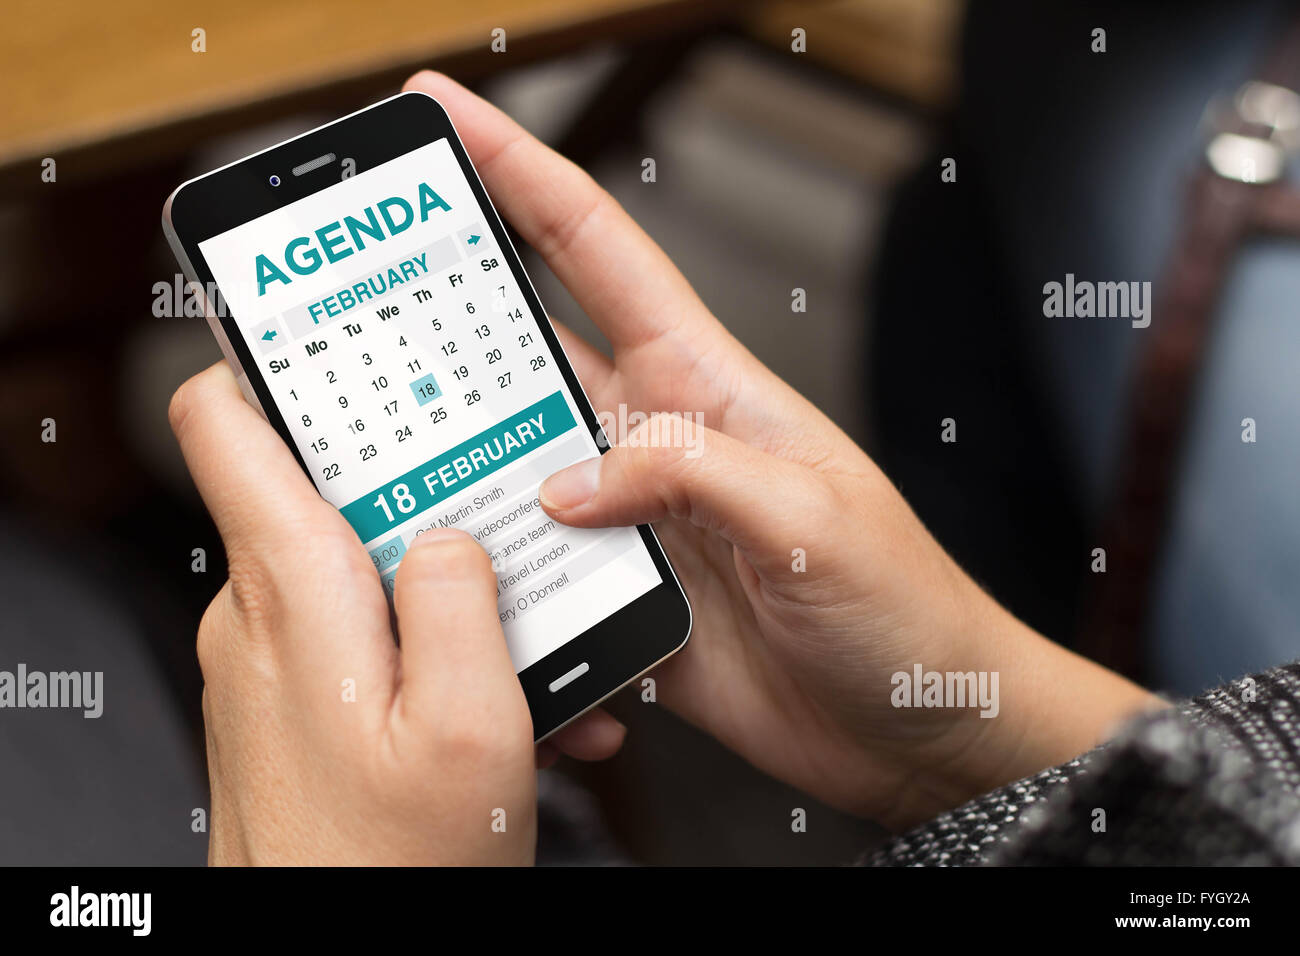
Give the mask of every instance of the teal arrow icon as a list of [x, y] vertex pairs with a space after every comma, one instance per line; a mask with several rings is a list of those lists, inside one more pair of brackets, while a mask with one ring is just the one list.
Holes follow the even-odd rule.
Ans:
[[267, 330], [261, 338], [264, 341], [272, 342], [278, 333], [276, 330]]
[[481, 237], [478, 235], [471, 235], [467, 240], [468, 243], [472, 245], [477, 244], [480, 240]]

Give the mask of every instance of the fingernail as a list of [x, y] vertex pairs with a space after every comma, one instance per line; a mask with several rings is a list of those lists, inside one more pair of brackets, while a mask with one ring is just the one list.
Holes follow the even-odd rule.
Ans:
[[553, 475], [542, 484], [538, 494], [542, 504], [554, 510], [567, 510], [585, 503], [595, 496], [598, 489], [601, 463], [598, 456], [573, 465]]
[[410, 546], [410, 550], [416, 547], [427, 547], [442, 544], [462, 544], [464, 539], [470, 537], [466, 533], [457, 529], [435, 527], [416, 535]]

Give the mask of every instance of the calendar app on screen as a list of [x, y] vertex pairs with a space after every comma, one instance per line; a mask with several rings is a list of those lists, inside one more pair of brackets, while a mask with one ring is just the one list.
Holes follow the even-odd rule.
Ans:
[[563, 466], [598, 455], [598, 449], [537, 324], [546, 317], [532, 313], [446, 139], [441, 139], [198, 244], [316, 486], [358, 533], [388, 594], [403, 556], [419, 535], [433, 528], [455, 527], [472, 534], [492, 558], [498, 589], [498, 611], [516, 671], [522, 670], [661, 583], [661, 578], [636, 529], [573, 529], [556, 523], [538, 505], [538, 486]]

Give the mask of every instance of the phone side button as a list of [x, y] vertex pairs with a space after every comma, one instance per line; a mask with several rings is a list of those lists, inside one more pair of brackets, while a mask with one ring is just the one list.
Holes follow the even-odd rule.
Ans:
[[549, 685], [550, 692], [554, 693], [571, 683], [588, 672], [590, 669], [588, 662], [584, 662], [552, 681]]

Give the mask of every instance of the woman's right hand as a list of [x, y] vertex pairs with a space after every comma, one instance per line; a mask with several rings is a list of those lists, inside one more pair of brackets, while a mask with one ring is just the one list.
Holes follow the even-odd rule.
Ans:
[[[501, 112], [444, 76], [421, 72], [405, 87], [430, 93], [448, 109], [493, 200], [527, 242], [539, 252], [614, 346], [612, 361], [561, 327], [556, 328], [596, 408], [689, 413], [656, 416], [600, 459], [574, 465], [543, 483], [541, 502], [558, 521], [584, 527], [654, 523], [695, 610], [693, 638], [687, 648], [656, 671], [660, 700], [765, 771], [833, 805], [898, 827], [925, 818], [982, 791], [1074, 756], [1099, 742], [1117, 719], [1160, 702], [1133, 685], [1043, 639], [1003, 610], [965, 575], [927, 533], [890, 482], [843, 432], [757, 360], [712, 316], [668, 258], [588, 175], [531, 137]], [[894, 673], [922, 670], [999, 673], [997, 716], [981, 719], [978, 708], [897, 709], [891, 703]]]

